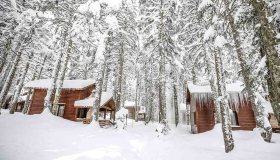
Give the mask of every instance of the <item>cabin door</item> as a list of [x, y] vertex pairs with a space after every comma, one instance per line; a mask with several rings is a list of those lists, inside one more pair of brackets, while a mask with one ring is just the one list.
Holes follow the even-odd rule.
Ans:
[[62, 117], [63, 117], [65, 108], [65, 104], [64, 103], [62, 104], [58, 104], [59, 108], [58, 106], [58, 111], [57, 116]]

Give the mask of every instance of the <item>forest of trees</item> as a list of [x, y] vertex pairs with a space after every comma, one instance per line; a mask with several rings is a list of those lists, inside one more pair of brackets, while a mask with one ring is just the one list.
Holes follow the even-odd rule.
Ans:
[[[0, 92], [0, 105], [3, 106], [8, 95], [12, 93], [12, 100], [10, 104], [10, 114], [14, 113], [16, 104], [26, 82], [37, 79], [52, 78], [52, 84], [46, 94], [44, 107], [56, 110], [60, 96], [63, 79], [94, 79], [96, 83], [96, 105], [98, 107], [102, 91], [113, 90], [117, 110], [121, 108], [125, 100], [135, 101], [136, 105], [145, 106], [147, 111], [146, 122], [158, 122], [164, 125], [164, 131], [168, 132], [167, 114], [171, 115], [172, 123], [178, 124], [178, 108], [180, 103], [185, 103], [186, 81], [192, 81], [199, 85], [204, 78], [210, 82], [212, 93], [212, 97], [215, 101], [217, 121], [222, 124], [226, 153], [235, 148], [230, 126], [228, 97], [225, 85], [238, 80], [244, 82], [245, 90], [253, 107], [256, 123], [264, 140], [270, 142], [273, 133], [262, 103], [264, 98], [269, 97], [275, 116], [280, 124], [280, 4], [279, 0], [238, 0], [234, 1], [226, 0], [2, 0], [0, 4]], [[29, 89], [28, 95], [23, 112], [26, 112], [31, 91]]]

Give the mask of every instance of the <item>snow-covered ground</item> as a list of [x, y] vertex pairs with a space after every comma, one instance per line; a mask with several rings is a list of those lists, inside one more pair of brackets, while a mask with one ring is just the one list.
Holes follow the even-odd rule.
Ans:
[[141, 122], [136, 123], [129, 122], [128, 126], [126, 130], [109, 128], [103, 129], [93, 125], [85, 125], [81, 123], [69, 121], [58, 117], [55, 117], [46, 113], [39, 115], [23, 115], [19, 112], [14, 115], [9, 115], [7, 110], [2, 110], [0, 117], [0, 160], [74, 160], [107, 159], [125, 159], [130, 160], [134, 159], [153, 160], [182, 160], [188, 159], [193, 160], [205, 159], [210, 160], [228, 159], [235, 160], [248, 160], [252, 159], [257, 160], [279, 160], [280, 154], [280, 134], [273, 134], [272, 143], [263, 142], [257, 132], [245, 131], [234, 131], [235, 147], [234, 151], [228, 154], [224, 153], [223, 141], [220, 126], [216, 126], [214, 130], [201, 134], [194, 135], [187, 132], [186, 126], [180, 126], [176, 129], [172, 129], [171, 133], [166, 136], [160, 136], [155, 132], [156, 124], [151, 124], [146, 126]]

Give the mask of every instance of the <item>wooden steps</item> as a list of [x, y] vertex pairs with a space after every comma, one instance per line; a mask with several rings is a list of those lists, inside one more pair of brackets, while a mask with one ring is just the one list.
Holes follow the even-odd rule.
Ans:
[[112, 120], [98, 120], [99, 124], [101, 128], [108, 128], [112, 126], [113, 124], [114, 123], [110, 121]]

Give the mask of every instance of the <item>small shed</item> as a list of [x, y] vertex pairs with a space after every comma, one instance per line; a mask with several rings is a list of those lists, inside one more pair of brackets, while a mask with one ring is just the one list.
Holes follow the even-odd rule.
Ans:
[[133, 119], [135, 120], [136, 118], [136, 112], [138, 112], [138, 113], [137, 117], [139, 121], [145, 121], [146, 115], [146, 110], [144, 106], [137, 106], [136, 108], [135, 102], [131, 101], [125, 101], [124, 104], [124, 108], [128, 110], [128, 118]]
[[[115, 103], [113, 99], [113, 96], [111, 92], [103, 92], [101, 96], [101, 98], [99, 110], [99, 123], [101, 127], [104, 127], [113, 124], [113, 123], [115, 119]], [[75, 105], [74, 103], [75, 108], [77, 108], [78, 112], [78, 116], [79, 120], [86, 122], [84, 123], [89, 123], [91, 120], [92, 116], [91, 116], [94, 109], [96, 109], [96, 106], [94, 106], [95, 101], [95, 97], [87, 97], [87, 98], [80, 100], [75, 101]]]
[[[187, 102], [190, 106], [190, 115], [191, 127], [192, 133], [199, 133], [211, 130], [215, 124], [215, 111], [214, 102], [211, 97], [212, 91], [211, 93], [211, 88], [209, 84], [201, 85], [196, 85], [191, 82], [187, 82]], [[230, 116], [233, 131], [234, 130], [253, 130], [256, 126], [255, 118], [254, 115], [251, 104], [248, 100], [247, 95], [243, 92], [244, 86], [242, 82], [238, 81], [237, 82], [226, 85], [226, 89], [229, 96]]]
[[[62, 89], [57, 116], [58, 116], [74, 121], [78, 121], [79, 119], [79, 114], [78, 108], [74, 108], [74, 102], [78, 100], [83, 99], [90, 96], [92, 92], [92, 91], [95, 87], [93, 80], [64, 80], [63, 84]], [[40, 80], [36, 80], [28, 82], [25, 86], [26, 89], [32, 89], [32, 94], [28, 111], [28, 114], [41, 114], [44, 108], [44, 98], [45, 98], [47, 94], [47, 90], [51, 85], [51, 79], [42, 79]], [[54, 93], [51, 98], [54, 99]]]

